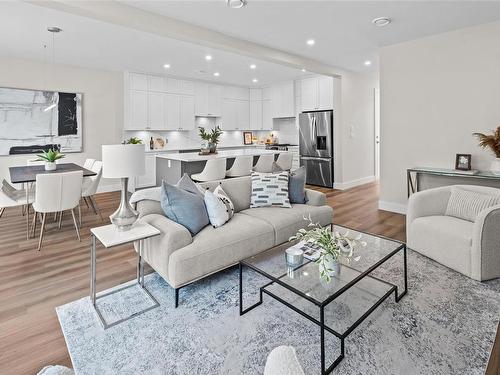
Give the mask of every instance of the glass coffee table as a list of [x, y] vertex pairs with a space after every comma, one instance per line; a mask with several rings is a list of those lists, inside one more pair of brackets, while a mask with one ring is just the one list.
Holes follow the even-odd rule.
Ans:
[[[362, 241], [368, 243], [366, 247], [356, 246], [352, 258], [340, 260], [340, 270], [327, 282], [320, 277], [319, 264], [306, 258], [301, 265], [294, 267], [286, 266], [284, 251], [295, 243], [286, 244], [271, 249], [241, 261], [239, 265], [239, 301], [240, 315], [243, 315], [261, 304], [263, 300], [263, 293], [270, 296], [319, 326], [320, 330], [321, 374], [329, 374], [344, 358], [344, 340], [358, 326], [383, 302], [394, 293], [396, 303], [407, 293], [407, 255], [406, 244], [397, 241], [335, 225], [332, 230], [342, 232], [349, 231], [351, 235], [362, 234]], [[259, 287], [259, 301], [244, 309], [243, 302], [243, 273], [246, 267], [263, 276], [266, 281], [264, 285]], [[327, 368], [325, 356], [325, 331], [340, 339], [340, 354]], [[398, 265], [401, 270], [390, 276], [399, 279], [397, 283], [384, 280], [384, 275], [381, 269], [389, 261]], [[349, 318], [347, 322], [340, 321], [344, 315]]]

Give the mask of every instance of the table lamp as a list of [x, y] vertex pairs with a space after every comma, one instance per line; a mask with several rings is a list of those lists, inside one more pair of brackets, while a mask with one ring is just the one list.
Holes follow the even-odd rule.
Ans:
[[130, 229], [138, 217], [138, 213], [131, 206], [128, 200], [128, 178], [143, 175], [145, 172], [145, 152], [144, 145], [140, 144], [120, 144], [116, 145], [102, 145], [103, 178], [121, 178], [121, 193], [120, 206], [110, 217], [111, 222], [116, 226], [119, 231], [126, 231]]

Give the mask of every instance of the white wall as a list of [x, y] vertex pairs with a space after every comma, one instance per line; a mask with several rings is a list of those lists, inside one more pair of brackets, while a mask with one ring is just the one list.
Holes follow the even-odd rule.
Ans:
[[426, 166], [454, 168], [455, 153], [472, 153], [472, 167], [479, 169], [488, 169], [493, 156], [479, 148], [476, 140], [471, 134], [476, 131], [488, 131], [497, 127], [500, 123], [500, 21], [424, 38], [383, 48], [380, 53], [381, 135], [381, 186], [379, 207], [403, 212], [406, 204], [406, 168], [416, 166]]
[[[101, 159], [101, 144], [121, 143], [123, 115], [123, 84], [122, 73], [118, 72], [94, 70], [60, 65], [45, 64], [26, 60], [0, 57], [0, 86], [18, 88], [78, 92], [83, 94], [83, 153], [68, 153], [64, 161], [82, 164], [86, 158]], [[9, 180], [8, 166], [25, 165], [27, 159], [33, 159], [35, 155], [17, 155], [13, 156], [0, 156], [0, 178]], [[116, 187], [116, 181], [103, 179], [101, 182], [100, 191], [110, 190]]]

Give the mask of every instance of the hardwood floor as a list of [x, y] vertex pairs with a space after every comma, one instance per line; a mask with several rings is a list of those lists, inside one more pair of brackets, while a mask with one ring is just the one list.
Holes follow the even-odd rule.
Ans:
[[[20, 208], [6, 209], [0, 220], [0, 374], [34, 374], [48, 364], [61, 364], [71, 367], [71, 363], [55, 311], [55, 307], [89, 295], [90, 251], [89, 228], [102, 225], [99, 218], [83, 205], [83, 226], [81, 230], [82, 242], [77, 241], [70, 214], [65, 215], [62, 229], [58, 231], [56, 223], [49, 222], [40, 253], [36, 251], [37, 239], [26, 240], [24, 221]], [[334, 209], [334, 222], [339, 224], [405, 241], [405, 216], [377, 210], [378, 184], [369, 184], [344, 191], [316, 188], [327, 194], [328, 202]], [[97, 275], [98, 290], [102, 290], [135, 278], [135, 254], [130, 244], [108, 251], [98, 250]], [[117, 208], [119, 193], [104, 193], [96, 197], [105, 218]]]

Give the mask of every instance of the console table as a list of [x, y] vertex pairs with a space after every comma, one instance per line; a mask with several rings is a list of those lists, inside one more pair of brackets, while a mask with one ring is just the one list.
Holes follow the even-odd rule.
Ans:
[[488, 182], [500, 184], [500, 175], [497, 175], [489, 171], [477, 171], [474, 173], [452, 169], [421, 167], [417, 167], [413, 168], [407, 169], [407, 191], [408, 197], [412, 194], [419, 191], [419, 177], [422, 175], [428, 175], [445, 177], [459, 179], [465, 179], [470, 181], [470, 183], [477, 183], [481, 185], [490, 185]]

